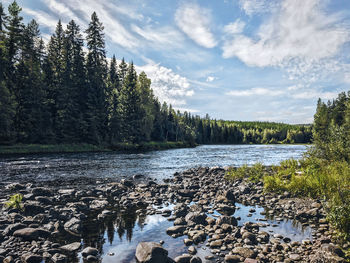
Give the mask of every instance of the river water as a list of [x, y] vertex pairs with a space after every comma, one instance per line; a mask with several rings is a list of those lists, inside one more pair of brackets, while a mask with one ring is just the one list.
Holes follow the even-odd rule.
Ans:
[[188, 148], [125, 154], [112, 152], [45, 154], [19, 155], [14, 155], [6, 157], [0, 157], [0, 181], [29, 180], [34, 180], [38, 181], [79, 177], [84, 177], [109, 178], [118, 179], [139, 174], [145, 175], [158, 180], [171, 177], [176, 172], [199, 166], [240, 166], [244, 164], [252, 164], [260, 162], [266, 165], [278, 165], [280, 161], [291, 158], [297, 159], [302, 157], [308, 146], [303, 145], [204, 145], [194, 148]]
[[[175, 173], [194, 167], [203, 166], [238, 166], [260, 162], [266, 165], [277, 165], [283, 160], [291, 158], [298, 159], [306, 152], [308, 146], [300, 145], [206, 145], [193, 148], [177, 149], [139, 153], [121, 154], [112, 152], [17, 155], [5, 157], [0, 157], [0, 181], [3, 185], [7, 182], [19, 181], [23, 182], [52, 180], [56, 179], [88, 177], [118, 179], [139, 174], [147, 176], [159, 181], [170, 177]], [[135, 251], [137, 244], [141, 241], [165, 241], [164, 246], [169, 252], [169, 257], [175, 257], [188, 251], [183, 242], [184, 236], [174, 239], [166, 234], [165, 230], [174, 224], [159, 214], [140, 217], [133, 210], [125, 213], [118, 213], [112, 218], [102, 224], [95, 220], [89, 222], [82, 238], [77, 240], [66, 240], [66, 242], [80, 241], [85, 246], [93, 246], [99, 248], [101, 263], [122, 263], [135, 262]], [[304, 239], [312, 239], [312, 227], [304, 226], [297, 222], [285, 219], [277, 220], [273, 218], [267, 218], [260, 213], [265, 209], [259, 206], [246, 206], [242, 204], [236, 204], [238, 209], [233, 216], [241, 218], [238, 225], [242, 225], [246, 222], [265, 222], [266, 226], [260, 229], [266, 231], [272, 235], [276, 233], [289, 237], [294, 241], [300, 241]], [[197, 247], [198, 254], [204, 262], [216, 262], [205, 260], [205, 256], [210, 254], [205, 242]], [[85, 262], [79, 253], [71, 262]], [[256, 212], [249, 212], [253, 207]]]

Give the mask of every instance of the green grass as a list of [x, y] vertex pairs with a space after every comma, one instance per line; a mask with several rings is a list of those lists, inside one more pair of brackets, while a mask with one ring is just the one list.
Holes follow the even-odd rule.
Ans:
[[264, 192], [271, 192], [281, 193], [287, 191], [295, 196], [316, 198], [324, 201], [326, 205], [327, 217], [337, 231], [338, 235], [341, 240], [350, 240], [350, 167], [347, 162], [337, 161], [329, 162], [310, 156], [298, 161], [292, 159], [284, 161], [278, 166], [274, 166], [269, 169], [265, 168], [260, 164], [249, 167], [245, 165], [241, 167], [228, 170], [226, 174], [227, 178], [233, 180], [244, 178], [254, 182], [260, 181], [264, 181]]

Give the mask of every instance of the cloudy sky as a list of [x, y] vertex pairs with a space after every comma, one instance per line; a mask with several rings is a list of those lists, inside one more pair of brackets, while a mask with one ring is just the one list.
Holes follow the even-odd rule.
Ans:
[[[311, 123], [318, 97], [325, 100], [334, 99], [339, 92], [349, 90], [350, 82], [350, 0], [196, 0], [132, 0], [126, 1], [118, 0], [17, 0], [23, 9], [23, 15], [27, 23], [33, 17], [40, 23], [43, 37], [47, 39], [54, 30], [59, 18], [65, 24], [73, 19], [85, 30], [92, 14], [95, 10], [105, 27], [107, 54], [110, 58], [114, 53], [119, 60], [123, 57], [128, 61], [133, 60], [140, 70], [144, 70], [152, 80], [152, 87], [159, 98], [170, 103], [176, 108], [202, 115], [206, 113], [218, 119], [274, 121], [290, 123]], [[11, 0], [4, 0], [7, 5]]]

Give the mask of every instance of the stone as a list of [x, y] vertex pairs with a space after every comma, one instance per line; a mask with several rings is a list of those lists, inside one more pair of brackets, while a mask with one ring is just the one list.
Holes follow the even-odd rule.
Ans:
[[238, 222], [236, 218], [232, 216], [228, 216], [222, 215], [224, 216], [220, 216], [216, 221], [217, 226], [218, 225], [227, 224], [234, 226], [237, 226], [238, 224]]
[[169, 227], [166, 231], [167, 234], [170, 235], [174, 235], [183, 234], [183, 233], [186, 229], [186, 227], [182, 226], [171, 226], [173, 227]]
[[75, 217], [74, 217], [72, 218], [64, 224], [64, 229], [68, 232], [74, 235], [78, 235], [79, 237], [81, 230], [82, 227], [81, 220]]
[[300, 261], [301, 260], [301, 256], [298, 254], [292, 253], [294, 254], [290, 254], [289, 256], [289, 260], [290, 259], [294, 261]]
[[190, 262], [192, 258], [193, 257], [189, 254], [183, 254], [179, 256], [174, 259], [176, 263], [190, 263]]
[[213, 240], [215, 241], [211, 241], [210, 244], [210, 248], [220, 248], [221, 247], [223, 243], [222, 240]]
[[40, 238], [47, 238], [50, 236], [50, 232], [44, 229], [40, 228], [24, 228], [22, 229], [17, 230], [12, 234], [16, 237], [19, 237], [29, 241], [36, 240]]
[[240, 257], [236, 255], [226, 255], [225, 258], [225, 263], [237, 263], [241, 262]]
[[9, 236], [11, 235], [17, 230], [21, 229], [26, 228], [26, 225], [21, 223], [17, 223], [9, 225], [8, 225], [3, 232], [3, 233], [5, 236]]
[[43, 259], [42, 256], [34, 254], [23, 254], [21, 258], [22, 262], [27, 263], [41, 263]]
[[188, 249], [189, 254], [193, 255], [197, 253], [197, 249], [193, 246], [190, 246]]
[[233, 254], [237, 254], [245, 258], [255, 258], [256, 256], [256, 254], [252, 249], [244, 247], [237, 247], [232, 250], [232, 251]]
[[244, 261], [244, 263], [257, 263], [259, 262], [255, 259], [250, 258], [246, 258]]
[[91, 247], [87, 247], [83, 249], [82, 252], [81, 251], [83, 257], [88, 257], [89, 255], [96, 256], [98, 255], [98, 250], [95, 248]]
[[81, 243], [79, 242], [73, 242], [75, 243], [71, 243], [60, 247], [61, 250], [68, 253], [74, 253], [80, 249], [81, 245]]
[[196, 224], [208, 225], [206, 220], [207, 216], [203, 213], [195, 212], [191, 212], [186, 215], [185, 219], [187, 223], [192, 222]]
[[54, 263], [67, 263], [67, 256], [63, 255], [64, 254], [55, 253], [51, 259]]
[[163, 263], [168, 261], [168, 251], [163, 248], [159, 243], [153, 242], [140, 242], [137, 246], [135, 256], [139, 263]]
[[196, 256], [192, 257], [192, 259], [190, 261], [190, 263], [202, 263], [202, 261], [200, 257]]
[[90, 204], [90, 209], [95, 210], [101, 210], [105, 208], [107, 205], [108, 207], [108, 201], [106, 200], [93, 200]]

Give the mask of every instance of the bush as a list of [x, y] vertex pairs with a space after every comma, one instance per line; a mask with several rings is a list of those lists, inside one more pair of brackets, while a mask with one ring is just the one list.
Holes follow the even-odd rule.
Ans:
[[22, 209], [22, 203], [23, 195], [21, 194], [15, 194], [10, 197], [9, 202], [8, 200], [5, 204], [7, 208], [8, 208]]

